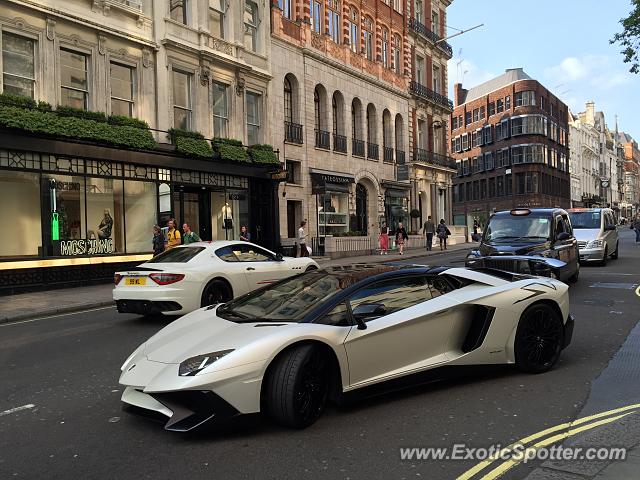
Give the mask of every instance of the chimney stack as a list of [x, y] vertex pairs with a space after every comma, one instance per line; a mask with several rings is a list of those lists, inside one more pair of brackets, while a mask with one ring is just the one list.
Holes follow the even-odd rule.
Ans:
[[454, 106], [458, 106], [462, 104], [466, 101], [466, 96], [468, 92], [467, 90], [463, 88], [461, 83], [457, 83], [455, 84], [454, 85]]
[[585, 122], [589, 125], [594, 126], [595, 124], [595, 105], [593, 101], [590, 101], [586, 103], [586, 111]]

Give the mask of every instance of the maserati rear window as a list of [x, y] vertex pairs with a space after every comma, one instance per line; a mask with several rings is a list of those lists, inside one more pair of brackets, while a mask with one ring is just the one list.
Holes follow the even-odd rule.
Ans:
[[148, 261], [147, 263], [186, 263], [193, 259], [197, 255], [205, 249], [205, 247], [177, 247], [165, 251]]

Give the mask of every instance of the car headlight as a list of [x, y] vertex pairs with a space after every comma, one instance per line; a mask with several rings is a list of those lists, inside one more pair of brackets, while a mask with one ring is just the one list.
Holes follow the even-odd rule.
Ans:
[[598, 239], [588, 242], [587, 247], [588, 248], [600, 248], [602, 247], [604, 243], [603, 240], [599, 239]]
[[143, 352], [145, 347], [146, 343], [144, 343], [134, 350], [134, 351], [125, 361], [121, 367], [121, 371], [125, 372], [124, 371], [129, 368], [134, 358], [136, 358], [139, 354]]
[[215, 362], [235, 350], [229, 349], [227, 350], [219, 351], [200, 355], [192, 357], [182, 362], [179, 367], [179, 376], [193, 376]]
[[473, 250], [469, 252], [466, 258], [467, 259], [474, 259], [479, 258], [481, 257], [480, 252], [476, 250]]

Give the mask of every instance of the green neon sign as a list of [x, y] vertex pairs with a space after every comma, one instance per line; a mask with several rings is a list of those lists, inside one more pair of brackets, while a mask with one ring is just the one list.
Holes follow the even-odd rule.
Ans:
[[52, 232], [51, 230], [52, 236], [52, 240], [55, 241], [59, 240], [59, 222], [58, 213], [56, 212], [52, 212], [52, 220], [51, 224]]

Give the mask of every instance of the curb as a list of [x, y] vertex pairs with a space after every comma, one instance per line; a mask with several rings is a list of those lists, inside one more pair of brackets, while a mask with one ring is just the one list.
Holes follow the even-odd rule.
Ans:
[[369, 263], [382, 263], [390, 261], [396, 261], [401, 260], [434, 256], [460, 251], [464, 250], [468, 248], [472, 248], [472, 246], [467, 246], [464, 243], [465, 247], [461, 248], [451, 249], [439, 251], [426, 251], [422, 253], [415, 253], [407, 255], [406, 254], [401, 256], [397, 254], [391, 255], [391, 257], [381, 255], [374, 260], [370, 260], [365, 262], [349, 262], [345, 261], [350, 257], [346, 257], [339, 259], [323, 261], [318, 261], [319, 266], [333, 266], [331, 265], [326, 265], [333, 262], [344, 262], [346, 264]]
[[46, 312], [40, 312], [42, 313], [34, 312], [21, 314], [8, 317], [0, 317], [0, 324], [7, 324], [17, 322], [23, 320], [29, 320], [41, 316], [45, 317], [60, 314], [74, 313], [106, 306], [113, 306], [114, 304], [113, 300], [109, 301], [103, 301], [79, 305], [54, 308]]

